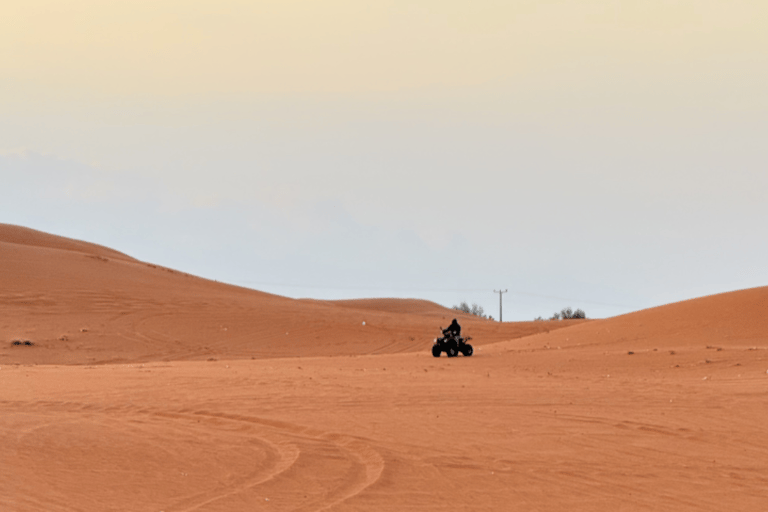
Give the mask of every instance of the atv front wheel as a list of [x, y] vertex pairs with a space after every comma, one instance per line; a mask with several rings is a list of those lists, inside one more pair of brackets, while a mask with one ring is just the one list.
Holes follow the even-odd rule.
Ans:
[[451, 345], [452, 346], [447, 347], [446, 352], [448, 357], [456, 357], [458, 354], [458, 352], [455, 346]]
[[433, 345], [432, 350], [432, 355], [435, 357], [440, 357], [441, 353], [441, 350], [439, 346], [437, 345]]
[[462, 351], [463, 355], [467, 357], [473, 355], [473, 349], [472, 345], [467, 344], [466, 343], [462, 349]]

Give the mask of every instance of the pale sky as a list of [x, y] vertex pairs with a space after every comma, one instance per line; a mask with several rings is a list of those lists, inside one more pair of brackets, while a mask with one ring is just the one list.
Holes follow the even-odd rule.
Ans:
[[0, 220], [107, 245], [138, 258], [206, 277], [293, 297], [338, 298], [385, 296], [425, 298], [450, 306], [466, 299], [498, 318], [498, 288], [506, 289], [504, 320], [534, 319], [570, 305], [600, 318], [691, 297], [768, 284], [768, 200], [768, 2], [731, 0], [451, 1], [142, 1], [5, 1], [0, 14]]

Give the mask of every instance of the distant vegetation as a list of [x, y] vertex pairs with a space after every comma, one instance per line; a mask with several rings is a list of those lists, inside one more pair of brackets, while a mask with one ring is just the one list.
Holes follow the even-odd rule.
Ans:
[[[553, 321], [572, 319], [585, 319], [586, 315], [584, 311], [580, 309], [573, 310], [569, 307], [563, 309], [559, 312], [555, 312], [552, 317], [547, 320]], [[538, 317], [533, 320], [538, 321], [542, 321], [545, 320], [541, 317]]]
[[459, 311], [477, 316], [483, 318], [487, 318], [484, 314], [483, 308], [475, 303], [473, 303], [470, 307], [467, 302], [463, 301], [458, 306], [454, 305], [452, 309]]

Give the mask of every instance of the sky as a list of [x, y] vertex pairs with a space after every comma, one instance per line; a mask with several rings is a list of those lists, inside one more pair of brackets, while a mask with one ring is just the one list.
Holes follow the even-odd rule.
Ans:
[[419, 297], [443, 304], [477, 303], [498, 320], [499, 289], [503, 289], [503, 320], [528, 320], [570, 307], [583, 309], [590, 318], [602, 318], [708, 294], [768, 285], [768, 142], [768, 3], [762, 0], [474, 0], [309, 1], [305, 0], [29, 0], [4, 2], [0, 24], [0, 221], [102, 244], [148, 261], [205, 277], [295, 298]]

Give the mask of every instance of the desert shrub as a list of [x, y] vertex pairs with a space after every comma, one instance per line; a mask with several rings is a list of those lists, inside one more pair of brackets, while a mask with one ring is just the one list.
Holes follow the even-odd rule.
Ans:
[[470, 306], [466, 301], [462, 301], [458, 306], [454, 305], [452, 309], [484, 318], [485, 318], [484, 311], [482, 307], [474, 303]]
[[471, 308], [470, 307], [467, 302], [463, 301], [458, 305], [459, 306], [455, 305], [451, 308], [458, 311], [461, 311], [466, 313], [469, 313]]
[[585, 319], [586, 317], [585, 312], [580, 309], [573, 310], [569, 307], [563, 309], [559, 312], [555, 312], [549, 320], [555, 320], [578, 319]]

